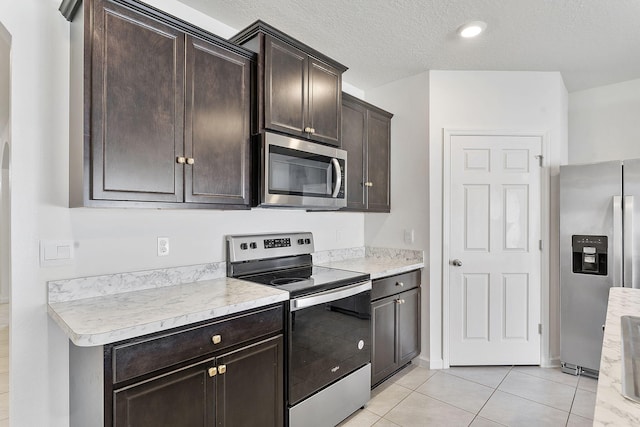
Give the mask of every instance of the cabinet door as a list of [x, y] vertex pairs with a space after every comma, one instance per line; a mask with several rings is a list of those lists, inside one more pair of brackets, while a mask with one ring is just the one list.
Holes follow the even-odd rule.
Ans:
[[366, 169], [365, 153], [366, 121], [367, 110], [362, 104], [344, 100], [342, 107], [342, 149], [347, 150], [347, 209], [366, 210], [366, 187], [364, 186]]
[[304, 132], [307, 112], [307, 60], [308, 56], [303, 52], [295, 48], [266, 36], [265, 41], [265, 95], [264, 102], [265, 128], [281, 131], [290, 134], [300, 136], [307, 136]]
[[217, 418], [216, 422], [218, 426], [250, 426], [279, 427], [283, 425], [284, 415], [284, 385], [283, 356], [284, 348], [282, 334], [275, 337], [221, 356], [217, 360], [219, 372], [222, 365], [226, 371], [217, 375], [217, 399], [216, 406]]
[[397, 330], [396, 315], [397, 297], [393, 296], [372, 302], [372, 329], [373, 333], [372, 346], [372, 377], [371, 384], [375, 385], [398, 368], [397, 349]]
[[403, 301], [398, 306], [398, 352], [399, 366], [402, 366], [410, 361], [420, 353], [420, 289], [417, 288], [412, 290], [401, 293], [398, 297]]
[[309, 74], [308, 83], [308, 116], [307, 125], [313, 129], [313, 132], [309, 135], [310, 139], [335, 146], [340, 146], [341, 123], [341, 72], [338, 70], [322, 62], [309, 57], [308, 70]]
[[367, 205], [369, 211], [386, 212], [390, 212], [390, 119], [373, 111], [368, 111], [367, 146], [368, 161], [367, 164], [367, 181], [372, 185], [368, 188], [367, 195]]
[[176, 163], [176, 155], [182, 152], [184, 96], [184, 34], [175, 29], [123, 7], [107, 1], [98, 1], [95, 6], [91, 60], [91, 180], [90, 197], [94, 199], [175, 202], [183, 200], [182, 166]]
[[113, 427], [135, 427], [139, 426], [170, 427], [178, 426], [185, 427], [208, 427], [215, 426], [215, 377], [211, 378], [208, 373], [208, 369], [215, 366], [213, 359], [208, 362], [181, 369], [167, 374], [134, 384], [128, 387], [113, 392], [114, 412]]
[[250, 148], [250, 61], [207, 42], [187, 35], [186, 65], [185, 144], [185, 156], [189, 159], [193, 159], [193, 164], [185, 164], [185, 201], [216, 204], [249, 206]]

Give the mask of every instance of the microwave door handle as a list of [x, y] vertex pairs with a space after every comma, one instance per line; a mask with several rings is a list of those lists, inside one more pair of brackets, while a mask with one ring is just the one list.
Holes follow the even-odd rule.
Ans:
[[337, 177], [332, 195], [330, 196], [333, 198], [337, 198], [338, 195], [342, 184], [342, 172], [341, 167], [339, 162], [337, 158], [332, 158], [331, 161], [332, 164]]

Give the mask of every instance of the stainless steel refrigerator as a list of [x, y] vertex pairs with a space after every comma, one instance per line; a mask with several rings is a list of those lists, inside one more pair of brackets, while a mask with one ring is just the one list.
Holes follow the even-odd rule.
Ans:
[[560, 167], [560, 274], [561, 308], [560, 325], [561, 362], [564, 373], [598, 375], [609, 290], [613, 286], [640, 288], [640, 234], [639, 214], [640, 196], [640, 159], [635, 160], [613, 161], [584, 165], [569, 165]]

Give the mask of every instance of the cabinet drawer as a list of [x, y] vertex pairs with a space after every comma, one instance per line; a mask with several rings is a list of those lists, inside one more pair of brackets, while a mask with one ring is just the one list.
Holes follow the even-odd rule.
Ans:
[[189, 360], [217, 352], [235, 345], [255, 339], [279, 331], [283, 330], [283, 306], [278, 306], [236, 316], [231, 318], [177, 331], [167, 334], [148, 338], [141, 341], [132, 342], [115, 345], [112, 349], [113, 371], [113, 382], [117, 383]]
[[380, 279], [373, 280], [372, 284], [371, 299], [374, 300], [392, 295], [420, 286], [421, 280], [421, 270], [416, 270], [406, 273], [392, 276]]

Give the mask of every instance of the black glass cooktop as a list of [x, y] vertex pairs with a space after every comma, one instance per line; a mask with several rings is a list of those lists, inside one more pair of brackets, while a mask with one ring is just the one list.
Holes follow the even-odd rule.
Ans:
[[369, 274], [331, 268], [315, 266], [300, 267], [280, 270], [240, 277], [241, 279], [266, 285], [270, 285], [289, 292], [291, 297], [300, 296], [319, 292], [353, 284], [369, 280]]

